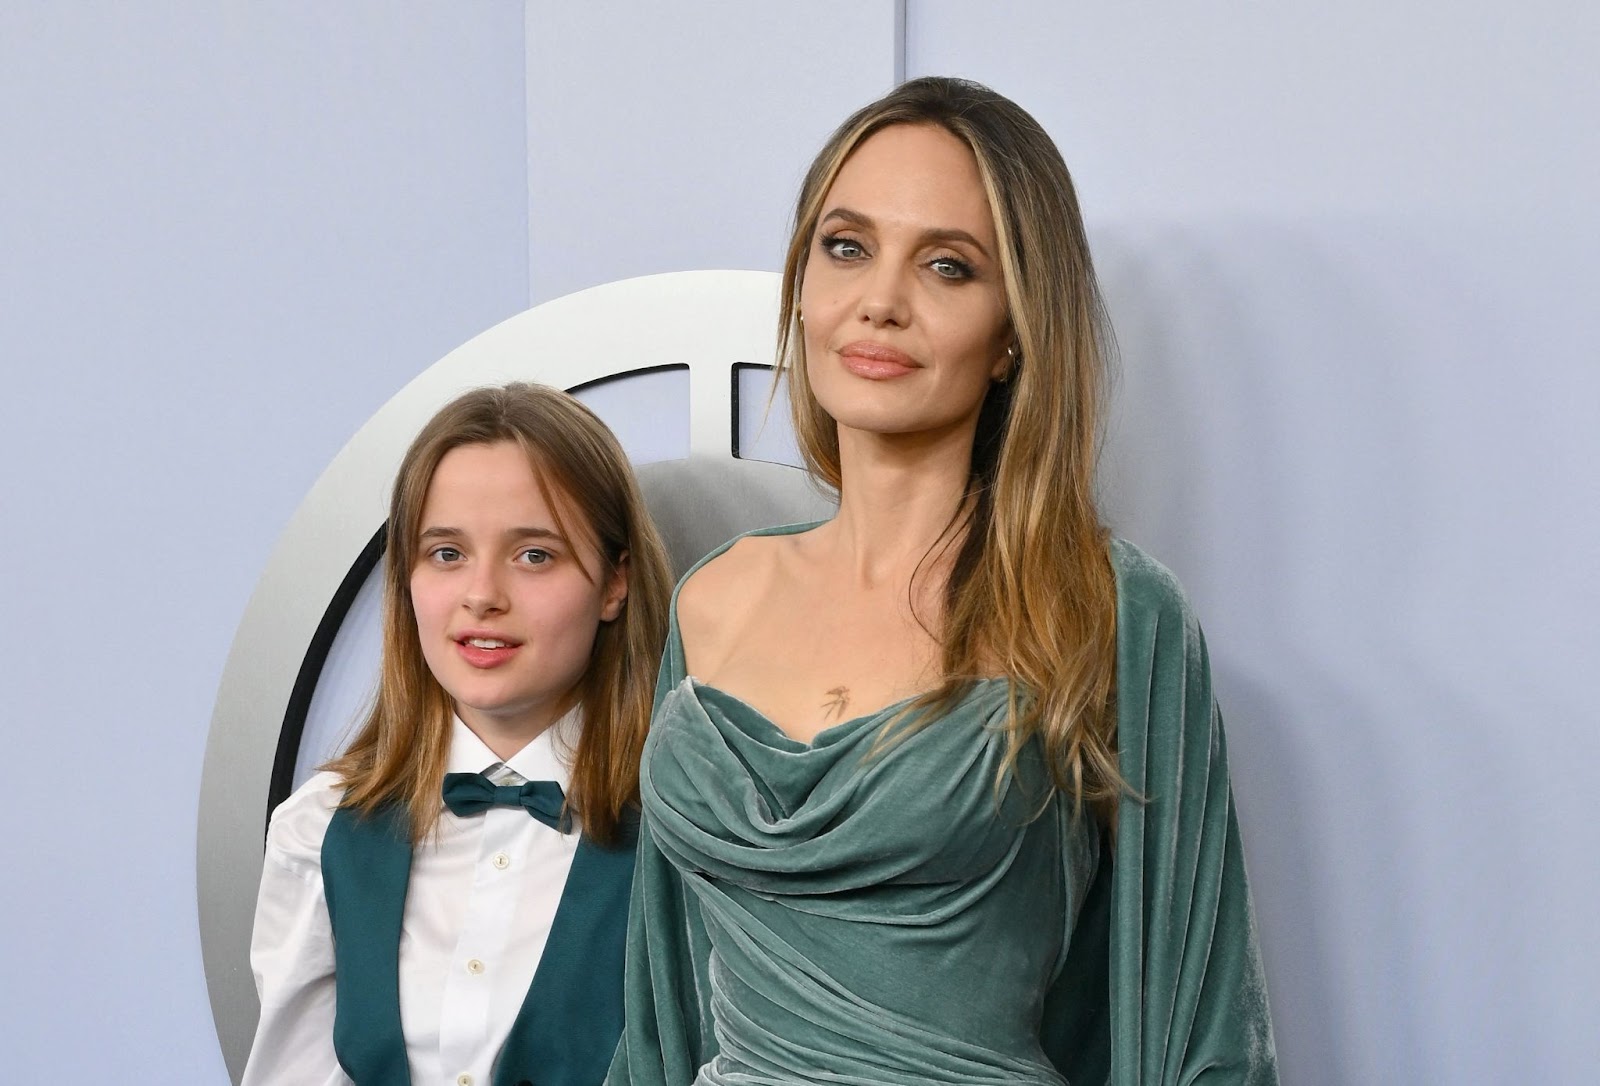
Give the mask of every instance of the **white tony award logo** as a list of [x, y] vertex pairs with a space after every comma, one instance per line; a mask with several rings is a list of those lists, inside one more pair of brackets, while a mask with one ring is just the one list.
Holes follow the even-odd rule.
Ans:
[[765, 371], [774, 351], [779, 277], [771, 273], [707, 271], [650, 276], [601, 286], [537, 306], [479, 335], [432, 366], [395, 395], [344, 447], [299, 507], [270, 557], [238, 628], [218, 691], [204, 764], [198, 833], [198, 898], [205, 969], [219, 1039], [234, 1082], [240, 1078], [259, 1013], [247, 954], [267, 816], [312, 766], [336, 752], [331, 744], [345, 729], [323, 734], [306, 723], [330, 651], [380, 557], [389, 488], [405, 448], [441, 406], [470, 388], [525, 379], [575, 391], [614, 428], [633, 461], [678, 575], [716, 544], [753, 527], [826, 517], [832, 508], [802, 472], [755, 457], [795, 462], [783, 403], [776, 404], [757, 451], [740, 449], [741, 418], [760, 420], [766, 397]]

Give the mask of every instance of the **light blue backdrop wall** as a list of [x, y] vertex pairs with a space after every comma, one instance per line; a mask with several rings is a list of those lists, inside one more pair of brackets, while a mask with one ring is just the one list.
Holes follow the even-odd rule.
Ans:
[[0, 444], [7, 756], [0, 760], [5, 933], [0, 938], [4, 1082], [225, 1083], [198, 957], [194, 860], [196, 798], [208, 717], [232, 630], [274, 539], [310, 484], [356, 426], [409, 377], [465, 338], [527, 304], [522, 12], [518, 5], [456, 7], [371, 0], [326, 3], [23, 3], [0, 5]]
[[1593, 198], [1600, 171], [1600, 13], [1571, 3], [1437, 5], [1363, 1], [1333, 5], [911, 5], [908, 71], [960, 71], [1016, 94], [1054, 133], [1076, 173], [1124, 356], [1122, 415], [1111, 453], [1111, 512], [1121, 528], [1175, 567], [1206, 622], [1225, 710], [1286, 1075], [1295, 1083], [1592, 1083], [1600, 1057], [1600, 945], [1593, 904], [1600, 896], [1600, 824], [1590, 816], [1600, 737], [1592, 685], [1600, 665], [1600, 215]]
[[[1106, 481], [1117, 525], [1178, 569], [1206, 620], [1223, 694], [1287, 1082], [1583, 1083], [1600, 1060], [1600, 943], [1591, 932], [1600, 837], [1589, 814], [1600, 736], [1592, 701], [1600, 569], [1600, 215], [1591, 198], [1600, 170], [1600, 15], [1574, 5], [1456, 6], [1445, 21], [1423, 0], [1338, 7], [912, 3], [905, 9], [904, 69], [970, 74], [1016, 96], [1052, 130], [1076, 172], [1124, 353], [1122, 410]], [[6, 1080], [224, 1083], [200, 969], [194, 899], [194, 822], [206, 722], [234, 624], [276, 534], [335, 450], [394, 390], [452, 346], [532, 302], [625, 275], [693, 267], [775, 267], [791, 193], [809, 153], [846, 110], [892, 84], [898, 46], [894, 4], [680, 4], [668, 15], [625, 4], [186, 3], [58, 5], [29, 0], [0, 7], [0, 486], [7, 744], [0, 775], [7, 894], [0, 941]]]

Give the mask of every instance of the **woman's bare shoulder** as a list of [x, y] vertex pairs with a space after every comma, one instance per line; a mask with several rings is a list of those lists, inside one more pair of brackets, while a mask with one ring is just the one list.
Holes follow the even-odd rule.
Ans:
[[707, 649], [714, 656], [722, 656], [725, 644], [733, 641], [767, 594], [787, 550], [794, 545], [791, 535], [750, 535], [741, 538], [693, 572], [680, 587], [677, 600], [677, 617], [680, 636], [691, 663]]
[[776, 539], [764, 536], [747, 536], [737, 540], [724, 551], [695, 570], [684, 582], [679, 591], [677, 604], [680, 628], [687, 632], [691, 624], [707, 615], [716, 616], [737, 603], [741, 595], [748, 593], [754, 581], [763, 577], [773, 561]]

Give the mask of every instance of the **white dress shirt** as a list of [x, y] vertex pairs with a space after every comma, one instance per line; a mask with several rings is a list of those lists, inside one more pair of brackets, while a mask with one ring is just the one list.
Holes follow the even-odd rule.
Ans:
[[[517, 807], [496, 807], [467, 818], [443, 810], [435, 833], [414, 849], [399, 946], [400, 1011], [413, 1086], [490, 1086], [495, 1062], [523, 1002], [547, 940], [579, 840], [579, 833], [559, 834]], [[332, 1048], [335, 1007], [334, 952], [321, 870], [322, 841], [343, 791], [339, 777], [323, 771], [300, 787], [272, 814], [252, 939], [251, 960], [262, 1011], [242, 1086], [350, 1086]], [[447, 772], [483, 772], [499, 785], [551, 779], [567, 787], [569, 758], [581, 726], [575, 709], [503, 764], [459, 718], [453, 724]]]

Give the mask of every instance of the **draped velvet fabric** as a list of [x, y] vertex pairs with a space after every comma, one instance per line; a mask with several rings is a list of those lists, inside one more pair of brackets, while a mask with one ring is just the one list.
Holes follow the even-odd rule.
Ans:
[[1271, 1031], [1222, 739], [1201, 634], [1172, 576], [1132, 546], [1116, 541], [1111, 552], [1119, 591], [1119, 746], [1122, 771], [1142, 799], [1121, 803], [1115, 852], [1099, 829], [1050, 788], [1041, 754], [1031, 746], [997, 788], [1007, 687], [1002, 679], [975, 683], [949, 712], [895, 743], [875, 744], [900, 705], [829, 728], [808, 744], [791, 739], [752, 707], [687, 675], [675, 620], [664, 660], [642, 774], [644, 816], [628, 935], [624, 1033], [608, 1081], [621, 1086], [970, 1083], [1275, 1084]]

